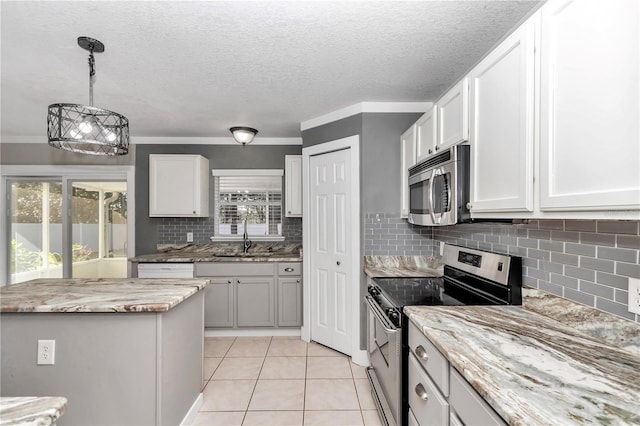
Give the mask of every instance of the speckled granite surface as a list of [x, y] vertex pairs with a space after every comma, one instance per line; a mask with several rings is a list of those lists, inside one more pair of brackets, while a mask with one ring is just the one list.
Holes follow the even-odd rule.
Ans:
[[428, 256], [364, 256], [364, 271], [367, 276], [372, 277], [438, 277], [443, 275], [443, 265], [440, 258]]
[[124, 279], [38, 279], [2, 287], [0, 289], [0, 313], [19, 312], [95, 312], [166, 312], [204, 288], [210, 281], [206, 279], [140, 279], [136, 278]]
[[67, 403], [67, 399], [63, 397], [0, 397], [0, 425], [21, 425], [46, 426], [55, 424], [65, 411]]
[[447, 358], [455, 369], [462, 374], [483, 398], [511, 425], [610, 424], [640, 424], [640, 358], [637, 354], [577, 330], [566, 324], [521, 307], [515, 306], [466, 306], [462, 307], [406, 307], [405, 312], [411, 319]]
[[247, 253], [243, 253], [242, 243], [183, 244], [179, 245], [170, 244], [158, 245], [156, 253], [137, 256], [129, 259], [133, 262], [158, 263], [180, 263], [203, 262], [298, 262], [302, 261], [301, 245], [295, 244], [257, 242], [252, 244]]
[[[527, 287], [523, 287], [523, 308], [532, 311], [555, 320], [570, 328], [584, 333], [595, 338], [614, 345], [619, 346], [640, 356], [640, 326], [633, 322], [607, 313], [540, 290]], [[640, 381], [640, 372], [638, 378]]]

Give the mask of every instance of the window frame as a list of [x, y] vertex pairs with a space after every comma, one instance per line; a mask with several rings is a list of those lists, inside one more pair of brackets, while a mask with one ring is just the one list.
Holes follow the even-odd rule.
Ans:
[[[272, 177], [276, 176], [281, 178], [281, 200], [280, 198], [281, 224], [285, 219], [284, 210], [284, 169], [213, 169], [211, 170], [214, 181], [212, 195], [214, 206], [214, 235], [210, 237], [211, 242], [228, 241], [243, 241], [243, 235], [219, 235], [215, 234], [219, 224], [219, 199], [215, 190], [216, 184], [215, 179], [219, 177], [242, 176], [259, 178], [260, 177]], [[284, 235], [247, 235], [253, 241], [271, 241], [276, 242], [285, 240]]]

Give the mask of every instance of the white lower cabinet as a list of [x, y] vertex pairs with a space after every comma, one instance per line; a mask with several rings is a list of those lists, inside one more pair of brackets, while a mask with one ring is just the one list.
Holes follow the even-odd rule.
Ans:
[[196, 276], [210, 278], [212, 282], [205, 290], [205, 327], [222, 328], [261, 327], [299, 327], [302, 323], [302, 306], [301, 263], [297, 262], [286, 263], [268, 262], [239, 262], [227, 263], [196, 263]]
[[410, 322], [408, 335], [410, 349], [408, 363], [408, 399], [409, 405], [408, 424], [419, 426], [431, 425], [444, 426], [481, 425], [485, 426], [496, 425], [507, 425], [502, 419], [452, 366], [448, 361], [414, 324]]

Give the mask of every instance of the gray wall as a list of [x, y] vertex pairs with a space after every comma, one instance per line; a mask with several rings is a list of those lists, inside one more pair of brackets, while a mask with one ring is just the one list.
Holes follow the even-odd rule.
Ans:
[[45, 143], [2, 143], [0, 146], [0, 164], [7, 165], [132, 165], [135, 163], [136, 145], [130, 145], [129, 154], [124, 156], [110, 157], [89, 155], [74, 153], [51, 147]]
[[[360, 223], [360, 242], [363, 256], [365, 252], [365, 225], [369, 213], [380, 211], [397, 211], [399, 217], [400, 207], [400, 135], [420, 117], [422, 113], [365, 113], [352, 116], [327, 124], [303, 131], [302, 135], [304, 148], [354, 135], [360, 135], [360, 183], [361, 188], [360, 207], [361, 214]], [[366, 311], [361, 300], [360, 312], [361, 350], [366, 347]], [[360, 294], [364, 295], [366, 291], [366, 276], [361, 272], [360, 279]], [[362, 270], [363, 257], [361, 256], [360, 270]]]
[[[149, 218], [149, 198], [148, 194], [149, 182], [149, 154], [199, 154], [209, 159], [209, 169], [285, 169], [285, 155], [300, 155], [302, 147], [298, 145], [270, 146], [250, 145], [246, 146], [236, 145], [140, 145], [137, 147], [135, 168], [136, 172], [136, 224], [135, 228], [136, 238], [136, 255], [155, 253], [157, 244], [169, 241], [160, 241], [158, 227], [165, 222], [165, 218]], [[189, 221], [199, 220], [197, 219], [182, 218], [173, 220], [188, 226]], [[210, 215], [214, 212], [213, 197], [210, 197]], [[209, 172], [210, 188], [213, 189], [213, 178]], [[207, 220], [200, 219], [203, 224]], [[202, 230], [203, 235], [206, 230]]]

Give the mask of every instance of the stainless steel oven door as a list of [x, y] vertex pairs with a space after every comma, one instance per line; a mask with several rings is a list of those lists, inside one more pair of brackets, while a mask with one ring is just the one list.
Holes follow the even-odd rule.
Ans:
[[370, 381], [372, 385], [373, 394], [382, 418], [390, 425], [400, 424], [401, 418], [401, 378], [402, 374], [401, 329], [394, 326], [389, 320], [379, 305], [375, 302], [371, 296], [365, 296], [367, 308], [367, 349], [371, 366], [368, 371]]

